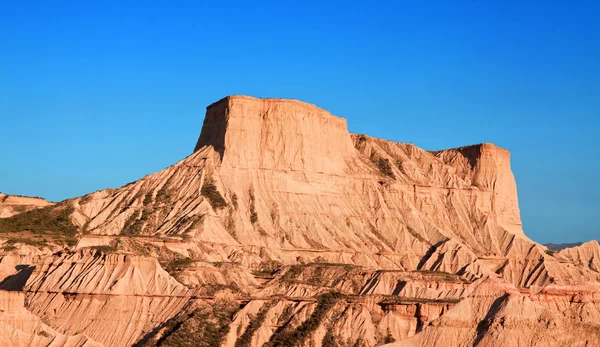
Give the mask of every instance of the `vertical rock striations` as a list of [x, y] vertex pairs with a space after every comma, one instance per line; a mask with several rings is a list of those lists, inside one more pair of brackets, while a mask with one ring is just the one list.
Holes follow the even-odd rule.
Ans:
[[[37, 252], [17, 238], [2, 244], [0, 297], [25, 296], [17, 314], [32, 322], [26, 327], [6, 313], [0, 316], [0, 342], [9, 341], [15, 345], [90, 346], [101, 343], [107, 346], [201, 345], [212, 346], [348, 345], [371, 346], [393, 342], [403, 346], [455, 345], [491, 346], [507, 344], [513, 346], [599, 345], [600, 329], [600, 246], [596, 241], [555, 253], [529, 239], [523, 231], [509, 152], [489, 143], [431, 152], [413, 146], [348, 132], [345, 120], [301, 101], [229, 96], [209, 106], [194, 153], [174, 165], [117, 189], [106, 189], [59, 203], [46, 211], [72, 211], [69, 218], [80, 230], [77, 250], [63, 250], [51, 245]], [[43, 218], [62, 214], [42, 213], [36, 231], [43, 236], [55, 223], [44, 223]], [[17, 229], [23, 220], [7, 219], [4, 224]]]

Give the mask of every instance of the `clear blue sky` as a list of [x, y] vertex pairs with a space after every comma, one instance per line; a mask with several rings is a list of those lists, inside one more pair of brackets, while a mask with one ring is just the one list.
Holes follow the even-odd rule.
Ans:
[[275, 2], [253, 5], [237, 1], [114, 1], [0, 1], [0, 192], [41, 196], [57, 201], [107, 187], [117, 187], [163, 168], [191, 153], [200, 130], [206, 105], [230, 93], [306, 100], [347, 119], [351, 131], [408, 143], [432, 150], [489, 141], [512, 151], [512, 168], [517, 178], [522, 216], [526, 233], [537, 241], [568, 242], [600, 238], [599, 138], [600, 134], [600, 1], [512, 1], [506, 0], [358, 2]]

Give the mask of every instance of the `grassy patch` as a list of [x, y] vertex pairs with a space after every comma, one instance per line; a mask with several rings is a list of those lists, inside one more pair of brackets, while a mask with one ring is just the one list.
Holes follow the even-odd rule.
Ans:
[[[0, 219], [0, 237], [5, 237], [16, 242], [34, 245], [36, 246], [45, 245], [46, 240], [51, 240], [60, 243], [66, 243], [69, 245], [73, 245], [77, 242], [76, 238], [79, 228], [71, 222], [70, 215], [73, 211], [73, 207], [61, 207], [50, 206], [29, 211], [10, 217]], [[42, 244], [42, 238], [45, 242]]]
[[201, 188], [201, 194], [208, 199], [213, 209], [218, 209], [226, 207], [227, 203], [218, 190], [214, 183], [213, 179], [207, 179]]

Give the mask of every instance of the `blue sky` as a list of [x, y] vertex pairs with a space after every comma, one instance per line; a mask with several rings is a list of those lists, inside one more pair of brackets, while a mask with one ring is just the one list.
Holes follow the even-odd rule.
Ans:
[[57, 201], [107, 187], [117, 187], [163, 168], [191, 153], [200, 130], [206, 105], [230, 94], [291, 98], [310, 102], [348, 119], [350, 130], [434, 150], [490, 141], [511, 151], [526, 234], [540, 242], [583, 241], [600, 238], [600, 189], [598, 185], [600, 115], [600, 1], [511, 1], [503, 0], [358, 2], [263, 2], [259, 5], [235, 1], [138, 1], [95, 1], [0, 1], [0, 158], [0, 192], [41, 196]]

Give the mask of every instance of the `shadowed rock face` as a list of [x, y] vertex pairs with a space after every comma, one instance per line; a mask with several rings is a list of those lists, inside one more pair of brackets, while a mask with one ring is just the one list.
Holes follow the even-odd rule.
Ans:
[[109, 346], [219, 344], [229, 346], [333, 345], [373, 345], [394, 342], [412, 346], [449, 345], [499, 346], [504, 337], [513, 346], [593, 345], [598, 340], [600, 247], [596, 241], [555, 253], [532, 241], [523, 232], [514, 177], [510, 168], [510, 152], [489, 143], [431, 152], [413, 146], [348, 132], [345, 120], [301, 101], [230, 96], [209, 105], [200, 136], [192, 154], [174, 165], [118, 189], [106, 189], [60, 203], [56, 208], [72, 207], [71, 220], [83, 231], [76, 249], [59, 252], [60, 248], [6, 247], [0, 266], [4, 289], [25, 293], [25, 309], [64, 336], [85, 334], [76, 341], [92, 341]]

